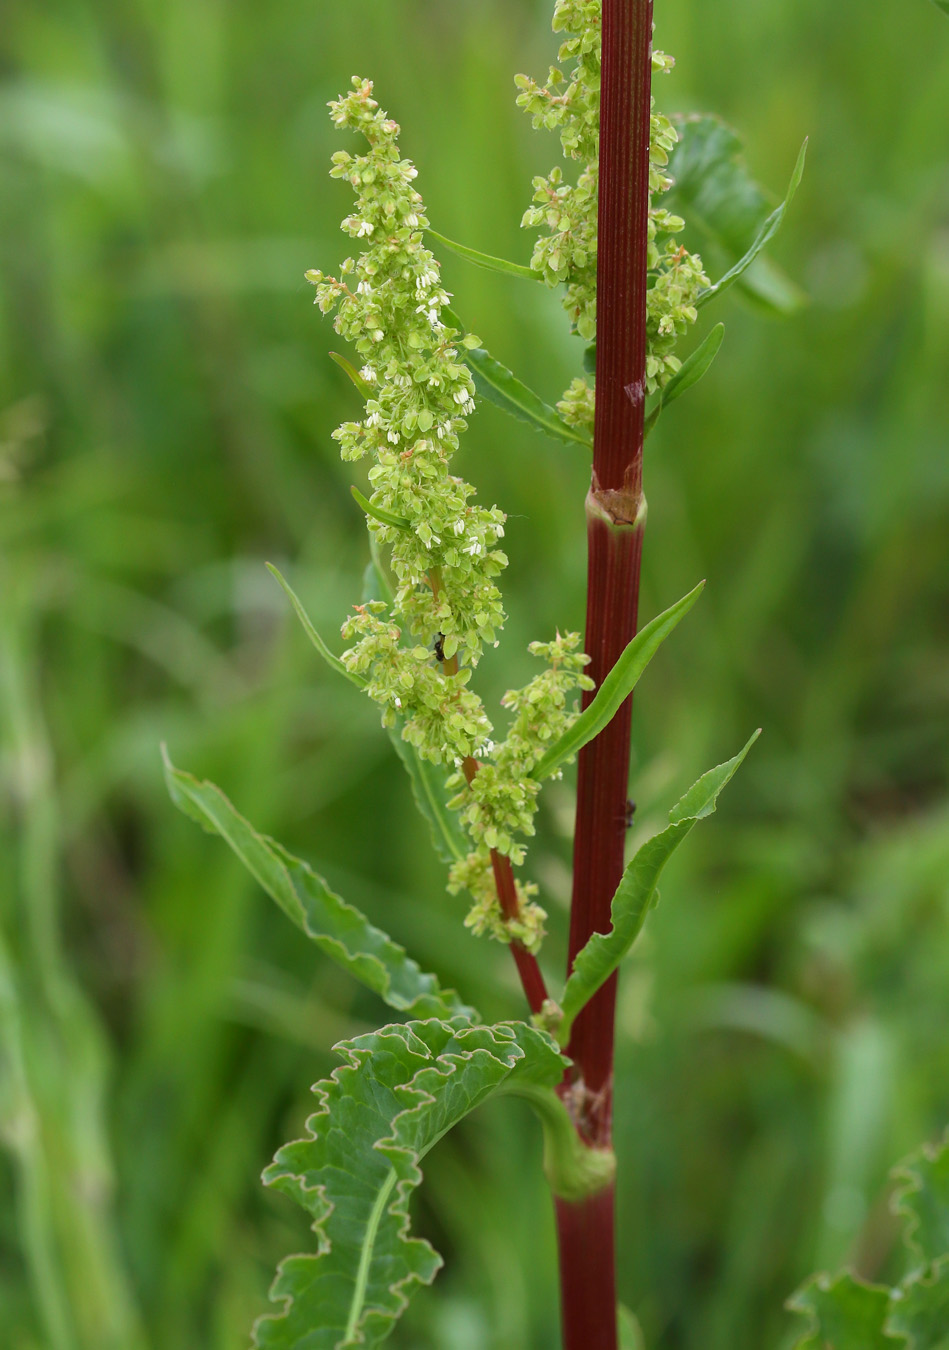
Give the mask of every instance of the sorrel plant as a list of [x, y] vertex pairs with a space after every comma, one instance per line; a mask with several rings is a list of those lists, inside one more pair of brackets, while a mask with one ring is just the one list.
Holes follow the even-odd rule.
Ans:
[[[754, 290], [759, 255], [780, 224], [803, 169], [803, 149], [784, 202], [771, 211], [740, 165], [734, 134], [712, 117], [671, 121], [653, 108], [652, 75], [671, 70], [672, 59], [652, 50], [652, 0], [557, 0], [553, 25], [564, 39], [545, 85], [520, 75], [518, 101], [538, 127], [557, 130], [572, 177], [559, 167], [537, 180], [523, 224], [539, 231], [530, 264], [508, 263], [432, 231], [411, 161], [401, 157], [398, 125], [378, 106], [371, 81], [360, 78], [331, 107], [334, 124], [359, 136], [357, 151], [339, 149], [330, 172], [356, 193], [342, 227], [355, 245], [334, 276], [308, 272], [319, 303], [355, 356], [334, 355], [364, 401], [363, 415], [334, 432], [345, 461], [369, 461], [368, 479], [352, 492], [367, 521], [371, 558], [364, 594], [341, 629], [348, 646], [338, 657], [314, 628], [288, 582], [275, 572], [317, 650], [330, 666], [376, 702], [448, 874], [448, 892], [471, 896], [466, 923], [474, 935], [509, 945], [523, 989], [522, 1019], [490, 1025], [300, 861], [248, 825], [218, 789], [167, 764], [168, 785], [179, 807], [225, 839], [291, 919], [328, 956], [408, 1019], [339, 1045], [343, 1065], [315, 1089], [319, 1103], [306, 1138], [282, 1148], [264, 1178], [308, 1210], [317, 1251], [284, 1260], [271, 1293], [279, 1309], [258, 1319], [253, 1336], [261, 1348], [377, 1345], [390, 1333], [416, 1285], [433, 1280], [441, 1260], [428, 1243], [410, 1235], [408, 1206], [425, 1152], [489, 1095], [518, 1094], [533, 1104], [544, 1133], [544, 1169], [555, 1200], [566, 1350], [615, 1350], [618, 1332], [614, 1250], [613, 1049], [617, 973], [655, 901], [662, 867], [699, 819], [708, 815], [755, 739], [692, 786], [670, 811], [670, 823], [626, 861], [632, 689], [654, 653], [698, 599], [703, 582], [637, 632], [640, 567], [647, 511], [643, 487], [643, 442], [659, 416], [706, 372], [722, 340], [720, 323], [682, 360], [675, 351], [705, 305], [735, 283]], [[503, 511], [476, 504], [473, 488], [451, 472], [451, 457], [480, 395], [593, 457], [587, 498], [588, 594], [585, 636], [570, 631], [530, 644], [544, 668], [524, 688], [506, 693], [507, 732], [497, 733], [471, 678], [502, 630]], [[582, 371], [553, 408], [488, 353], [452, 311], [429, 240], [512, 278], [562, 289], [569, 324], [582, 343]], [[566, 983], [551, 996], [539, 961], [545, 918], [537, 885], [522, 875], [542, 783], [578, 761], [572, 901]], [[699, 200], [706, 228], [725, 216], [741, 221], [745, 244], [713, 285], [699, 256], [678, 243], [686, 221], [672, 210]]]

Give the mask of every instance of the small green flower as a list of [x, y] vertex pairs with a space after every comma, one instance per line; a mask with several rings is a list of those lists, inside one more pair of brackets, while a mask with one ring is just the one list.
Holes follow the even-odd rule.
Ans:
[[[555, 167], [547, 177], [535, 177], [533, 202], [522, 218], [523, 227], [542, 229], [534, 248], [532, 264], [550, 286], [564, 285], [564, 304], [576, 333], [586, 341], [594, 340], [596, 331], [596, 276], [601, 8], [601, 0], [556, 0], [553, 30], [568, 34], [557, 55], [564, 68], [552, 65], [546, 87], [525, 76], [517, 76], [518, 104], [531, 115], [534, 126], [558, 130], [565, 157], [583, 164], [575, 184], [564, 181], [561, 169]], [[648, 265], [650, 276], [647, 337], [647, 393], [661, 388], [681, 364], [673, 354], [676, 339], [695, 321], [697, 293], [708, 284], [700, 259], [676, 245], [672, 236], [684, 229], [684, 222], [662, 208], [650, 206]], [[671, 122], [653, 108], [650, 121], [650, 191], [657, 196], [672, 185], [665, 170], [678, 136]], [[593, 390], [584, 381], [575, 381], [557, 408], [572, 425], [592, 425]], [[667, 73], [675, 66], [672, 58], [662, 52], [652, 53], [653, 73]]]

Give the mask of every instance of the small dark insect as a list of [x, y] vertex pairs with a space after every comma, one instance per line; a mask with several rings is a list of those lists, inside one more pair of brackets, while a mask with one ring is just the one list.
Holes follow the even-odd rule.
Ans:
[[437, 660], [441, 663], [445, 662], [445, 657], [443, 645], [445, 635], [440, 632], [437, 637], [434, 644], [434, 653]]
[[631, 827], [636, 809], [636, 803], [630, 799], [628, 799], [626, 804], [625, 813], [625, 821], [627, 830]]

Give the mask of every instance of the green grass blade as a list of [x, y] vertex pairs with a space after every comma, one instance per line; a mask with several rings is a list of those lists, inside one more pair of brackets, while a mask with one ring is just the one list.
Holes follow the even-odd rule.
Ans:
[[666, 863], [698, 821], [714, 812], [719, 794], [740, 766], [761, 731], [756, 731], [737, 756], [702, 776], [670, 811], [670, 826], [644, 843], [627, 866], [613, 899], [611, 910], [611, 930], [605, 934], [594, 934], [576, 957], [561, 1000], [563, 1020], [557, 1032], [561, 1043], [566, 1045], [574, 1018], [619, 965], [637, 938], [655, 898], [659, 877]]
[[166, 781], [174, 804], [206, 830], [223, 838], [267, 893], [289, 917], [330, 959], [380, 996], [391, 1008], [429, 1016], [472, 1015], [454, 992], [441, 989], [435, 976], [422, 972], [405, 950], [329, 889], [324, 880], [304, 862], [293, 856], [275, 841], [257, 832], [215, 785], [174, 768], [163, 747]]
[[429, 1243], [409, 1235], [409, 1200], [421, 1181], [420, 1160], [452, 1127], [490, 1097], [505, 1093], [552, 1088], [562, 1077], [565, 1062], [548, 1036], [523, 1022], [473, 1027], [460, 1019], [393, 1025], [337, 1046], [346, 1063], [314, 1089], [320, 1106], [307, 1123], [307, 1137], [282, 1148], [264, 1175], [265, 1182], [288, 1195], [310, 1214], [317, 1237], [317, 1253], [290, 1256], [280, 1266], [270, 1297], [284, 1304], [281, 1312], [258, 1319], [253, 1336], [259, 1350], [296, 1350], [303, 1345], [326, 1348], [376, 1345], [388, 1336], [417, 1286], [431, 1283], [443, 1262]]
[[643, 435], [648, 435], [664, 409], [702, 379], [710, 367], [721, 346], [724, 335], [724, 323], [718, 323], [707, 335], [701, 344], [692, 352], [679, 369], [662, 390], [657, 404], [646, 419]]
[[429, 228], [427, 233], [445, 247], [476, 266], [492, 271], [536, 281], [543, 280], [543, 274], [527, 266], [492, 256], [457, 243]]
[[705, 585], [704, 580], [684, 597], [648, 624], [628, 645], [604, 680], [592, 701], [561, 737], [547, 751], [533, 770], [532, 777], [543, 780], [555, 772], [607, 726], [631, 692], [659, 647], [697, 600]]
[[716, 296], [724, 292], [747, 270], [773, 237], [782, 224], [786, 211], [792, 200], [803, 176], [808, 142], [806, 138], [800, 150], [784, 201], [770, 214], [761, 227], [751, 246], [741, 259], [716, 283], [699, 294], [696, 307], [701, 307]]
[[555, 410], [525, 385], [511, 371], [482, 348], [464, 351], [463, 356], [472, 372], [477, 392], [513, 416], [564, 442], [590, 447], [591, 441], [580, 432], [568, 425]]
[[264, 564], [281, 586], [287, 595], [310, 641], [328, 665], [335, 671], [354, 684], [357, 688], [364, 689], [367, 683], [362, 676], [348, 670], [339, 658], [333, 654], [312, 623], [301, 602], [289, 584], [276, 567], [268, 562]]

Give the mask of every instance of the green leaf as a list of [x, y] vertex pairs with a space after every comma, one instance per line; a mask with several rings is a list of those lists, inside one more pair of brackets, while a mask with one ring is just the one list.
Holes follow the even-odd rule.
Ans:
[[704, 580], [684, 597], [648, 624], [627, 646], [601, 684], [595, 696], [587, 707], [560, 738], [549, 748], [530, 775], [539, 780], [550, 776], [607, 726], [631, 692], [659, 647], [697, 600], [705, 585]]
[[435, 976], [422, 972], [405, 950], [329, 889], [324, 880], [305, 863], [253, 828], [215, 785], [174, 768], [163, 746], [166, 781], [173, 802], [206, 830], [223, 838], [263, 888], [286, 914], [328, 957], [396, 1009], [430, 1016], [475, 1015], [461, 1003], [454, 991], [441, 989]]
[[[420, 756], [416, 748], [403, 738], [404, 719], [397, 719], [396, 724], [385, 729], [409, 777], [416, 806], [429, 825], [434, 849], [441, 860], [448, 864], [462, 860], [470, 849], [455, 813], [447, 805], [450, 795], [445, 786], [446, 776], [442, 769]], [[385, 577], [375, 535], [370, 529], [369, 535], [372, 558], [365, 571], [363, 587], [363, 602], [381, 598], [390, 606], [393, 601], [392, 592]]]
[[578, 443], [590, 448], [591, 442], [584, 434], [567, 424], [555, 409], [546, 403], [525, 385], [507, 368], [481, 347], [461, 353], [470, 367], [478, 393], [516, 418], [527, 422], [557, 439], [573, 444]]
[[349, 671], [338, 657], [333, 654], [310, 620], [301, 602], [289, 584], [276, 567], [267, 561], [265, 565], [281, 586], [287, 595], [309, 639], [327, 664], [338, 673], [342, 675], [358, 688], [365, 689], [368, 682], [359, 674]]
[[944, 14], [949, 15], [949, 0], [933, 0], [933, 2]]
[[785, 1306], [810, 1318], [811, 1330], [795, 1344], [794, 1350], [896, 1350], [896, 1342], [884, 1333], [884, 1326], [890, 1295], [886, 1288], [866, 1284], [845, 1273], [833, 1279], [826, 1275], [816, 1276], [795, 1293]]
[[699, 381], [709, 369], [721, 346], [724, 334], [724, 323], [718, 323], [711, 330], [699, 346], [689, 355], [680, 368], [661, 391], [658, 402], [645, 420], [644, 435], [648, 435], [664, 409]]
[[409, 520], [391, 513], [372, 504], [358, 488], [353, 485], [350, 490], [354, 499], [364, 512], [378, 521], [382, 524], [398, 529], [404, 532], [412, 532], [412, 526]]
[[331, 360], [345, 373], [363, 397], [368, 398], [372, 396], [373, 391], [370, 385], [359, 373], [350, 361], [345, 357], [338, 353], [330, 351], [329, 355]]
[[[746, 295], [770, 313], [785, 314], [799, 309], [805, 297], [777, 266], [758, 254], [766, 241], [760, 238], [774, 218], [773, 201], [749, 174], [742, 158], [742, 144], [736, 133], [721, 120], [708, 114], [681, 118], [677, 122], [679, 140], [672, 153], [669, 170], [675, 184], [663, 198], [663, 206], [685, 217], [704, 251], [707, 245], [733, 263], [743, 262], [727, 284], [737, 281]], [[777, 208], [779, 215], [767, 238], [772, 236], [783, 215], [787, 202]], [[721, 283], [705, 292], [706, 299], [723, 288]]]
[[927, 1264], [949, 1256], [949, 1132], [938, 1146], [925, 1145], [895, 1169], [893, 1178], [906, 1183], [894, 1195], [892, 1204], [895, 1212], [908, 1220], [905, 1231], [906, 1242]]
[[645, 842], [625, 869], [611, 904], [611, 930], [605, 934], [594, 934], [576, 957], [561, 1000], [563, 1020], [558, 1029], [558, 1039], [562, 1045], [567, 1043], [572, 1024], [578, 1013], [620, 964], [634, 943], [656, 898], [658, 881], [664, 866], [698, 821], [715, 812], [718, 796], [737, 770], [760, 734], [759, 729], [750, 738], [738, 755], [703, 775], [671, 810], [669, 827]]
[[806, 138], [800, 150], [784, 201], [767, 218], [746, 254], [716, 283], [700, 293], [696, 303], [699, 308], [725, 290], [746, 272], [780, 227], [787, 209], [800, 183], [803, 173], [808, 142]]
[[886, 1330], [891, 1336], [907, 1337], [906, 1350], [949, 1350], [949, 1258], [935, 1263], [927, 1272], [918, 1274], [904, 1281], [891, 1295], [891, 1312], [886, 1324]]
[[620, 1303], [618, 1307], [618, 1318], [619, 1350], [645, 1350], [645, 1341], [639, 1321], [629, 1309]]
[[399, 720], [388, 732], [393, 745], [409, 776], [414, 799], [421, 814], [429, 823], [434, 848], [442, 861], [448, 863], [464, 860], [470, 848], [458, 822], [457, 813], [450, 810], [447, 804], [449, 795], [445, 788], [446, 776], [438, 766], [422, 758], [414, 747], [402, 738], [403, 721]]
[[537, 281], [543, 281], [543, 274], [530, 267], [486, 254], [455, 242], [435, 231], [428, 228], [427, 233], [445, 247], [466, 260], [484, 269]]
[[318, 1247], [314, 1254], [291, 1256], [281, 1263], [270, 1297], [284, 1305], [280, 1313], [260, 1318], [254, 1329], [255, 1345], [266, 1350], [341, 1350], [379, 1345], [390, 1333], [417, 1285], [432, 1283], [442, 1260], [427, 1242], [409, 1235], [409, 1199], [423, 1178], [418, 1163], [445, 1132], [493, 1095], [554, 1086], [562, 1076], [565, 1062], [547, 1035], [523, 1023], [475, 1027], [455, 1019], [388, 1027], [337, 1046], [346, 1063], [314, 1088], [320, 1107], [307, 1123], [308, 1137], [283, 1147], [263, 1176], [266, 1183], [290, 1196], [312, 1216]]

